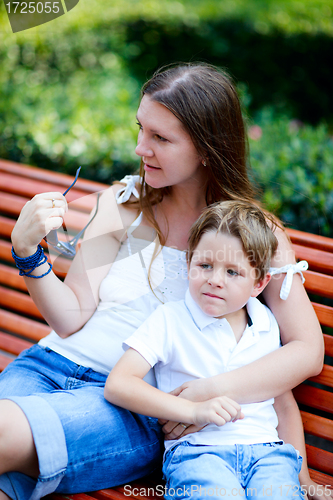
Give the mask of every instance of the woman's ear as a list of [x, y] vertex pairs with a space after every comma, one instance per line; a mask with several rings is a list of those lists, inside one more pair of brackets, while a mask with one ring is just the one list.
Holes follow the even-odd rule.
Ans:
[[269, 273], [267, 273], [264, 277], [255, 284], [251, 294], [251, 297], [256, 297], [262, 292], [269, 282], [271, 278], [271, 274]]

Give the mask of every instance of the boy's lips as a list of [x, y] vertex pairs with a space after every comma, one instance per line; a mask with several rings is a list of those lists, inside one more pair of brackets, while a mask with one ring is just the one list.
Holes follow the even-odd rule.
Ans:
[[205, 293], [203, 294], [209, 297], [218, 299], [223, 300], [224, 300], [223, 298], [214, 294], [209, 293]]

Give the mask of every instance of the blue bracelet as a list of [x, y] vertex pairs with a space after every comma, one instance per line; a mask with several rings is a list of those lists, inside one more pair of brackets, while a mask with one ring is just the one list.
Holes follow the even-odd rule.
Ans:
[[[19, 275], [22, 276], [30, 277], [35, 279], [39, 279], [45, 276], [51, 272], [52, 268], [52, 263], [48, 262], [43, 250], [42, 246], [39, 244], [35, 253], [29, 257], [23, 258], [17, 256], [15, 252], [13, 246], [11, 252], [17, 268], [19, 269]], [[49, 265], [49, 269], [43, 274], [39, 276], [35, 276], [31, 274], [35, 269], [45, 263], [46, 261]]]

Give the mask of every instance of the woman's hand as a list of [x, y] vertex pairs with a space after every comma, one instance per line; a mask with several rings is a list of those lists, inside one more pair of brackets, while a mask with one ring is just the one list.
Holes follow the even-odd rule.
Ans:
[[304, 481], [300, 479], [302, 491], [306, 492], [306, 498], [309, 500], [333, 500], [333, 490], [328, 486], [319, 485], [311, 480], [309, 475], [308, 480]]
[[214, 391], [214, 377], [210, 377], [208, 378], [202, 378], [189, 381], [185, 382], [180, 386], [172, 391], [171, 394], [175, 395], [194, 402], [199, 402], [206, 401], [216, 396], [216, 388]]
[[11, 237], [13, 246], [16, 254], [20, 257], [27, 257], [35, 253], [37, 246], [44, 237], [52, 230], [57, 229], [62, 225], [64, 216], [68, 209], [65, 197], [59, 192], [50, 192], [37, 195], [25, 204], [15, 225]]

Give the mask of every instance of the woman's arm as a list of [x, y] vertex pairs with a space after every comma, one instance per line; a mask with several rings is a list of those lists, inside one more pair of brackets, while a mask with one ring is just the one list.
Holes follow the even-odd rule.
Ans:
[[277, 414], [279, 423], [277, 428], [279, 437], [285, 442], [293, 445], [299, 452], [303, 459], [302, 468], [299, 476], [301, 488], [307, 492], [308, 498], [315, 500], [333, 499], [333, 492], [328, 488], [317, 484], [311, 480], [307, 464], [306, 452], [303, 427], [301, 416], [296, 402], [291, 391], [289, 391], [275, 399], [274, 407]]
[[[315, 376], [322, 370], [324, 355], [324, 344], [323, 337], [319, 322], [303, 285], [299, 274], [294, 275], [293, 283], [288, 297], [285, 301], [279, 298], [280, 291], [285, 274], [273, 276], [263, 293], [264, 299], [276, 318], [279, 325], [282, 343], [285, 347], [281, 350], [286, 362], [280, 367], [287, 370], [285, 377], [289, 379], [293, 387], [311, 376]], [[294, 253], [286, 233], [278, 228], [275, 233], [279, 242], [278, 249], [271, 263], [271, 267], [281, 267], [287, 264], [295, 262]]]
[[112, 370], [106, 382], [104, 393], [106, 399], [112, 403], [137, 413], [158, 418], [165, 418], [178, 420], [188, 424], [203, 425], [214, 423], [220, 426], [232, 420], [243, 417], [240, 406], [235, 402], [226, 397], [217, 398], [213, 400], [201, 403], [195, 403], [163, 392], [151, 386], [142, 380], [152, 366], [136, 351], [130, 347]]
[[[124, 227], [121, 217], [121, 210], [127, 214], [126, 209], [117, 205], [114, 195], [119, 186], [114, 186], [105, 191], [100, 198], [98, 213], [86, 230], [82, 244], [74, 259], [64, 283], [52, 272], [40, 279], [24, 278], [29, 292], [40, 311], [48, 323], [60, 336], [65, 337], [73, 333], [83, 326], [93, 313], [98, 303], [98, 292], [100, 283], [107, 273], [116, 254], [120, 244], [114, 233]], [[39, 242], [52, 229], [61, 226], [66, 207], [66, 201], [60, 193], [44, 193], [35, 197], [25, 205], [15, 226], [12, 233], [12, 242], [16, 254], [21, 257], [26, 257], [34, 253]], [[49, 268], [46, 263], [34, 271], [34, 275], [41, 275]], [[56, 209], [51, 209], [51, 198], [56, 199]]]

